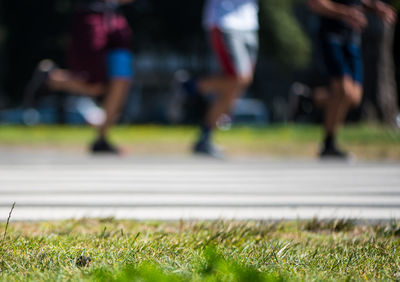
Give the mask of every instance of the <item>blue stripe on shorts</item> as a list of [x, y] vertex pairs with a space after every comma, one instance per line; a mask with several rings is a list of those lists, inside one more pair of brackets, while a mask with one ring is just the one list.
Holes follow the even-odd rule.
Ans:
[[322, 42], [323, 52], [324, 58], [328, 72], [331, 77], [339, 77], [350, 76], [356, 82], [363, 84], [363, 65], [362, 61], [361, 48], [359, 42], [347, 39], [341, 38], [340, 35], [338, 36], [331, 34], [325, 34], [322, 38]]
[[107, 57], [107, 61], [108, 77], [113, 78], [132, 79], [134, 74], [133, 63], [133, 53], [126, 49], [115, 49], [108, 52]]

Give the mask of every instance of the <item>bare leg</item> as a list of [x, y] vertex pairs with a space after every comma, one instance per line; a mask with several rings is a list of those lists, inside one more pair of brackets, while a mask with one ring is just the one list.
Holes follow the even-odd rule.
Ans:
[[123, 104], [131, 86], [131, 81], [126, 79], [112, 79], [109, 84], [109, 88], [106, 96], [103, 107], [106, 114], [106, 118], [104, 123], [99, 128], [99, 138], [105, 138], [109, 129], [115, 122], [118, 117]]
[[238, 78], [234, 77], [235, 76], [223, 75], [219, 75], [221, 76], [216, 76], [206, 77], [198, 81], [198, 87], [201, 93], [214, 93], [218, 95], [224, 95], [221, 93], [231, 92], [233, 88], [235, 88], [238, 83]]
[[47, 83], [52, 90], [69, 92], [91, 97], [96, 97], [106, 94], [103, 106], [106, 116], [105, 121], [98, 128], [98, 142], [101, 142], [106, 139], [107, 134], [110, 128], [115, 122], [131, 86], [131, 81], [128, 79], [111, 79], [107, 88], [104, 84], [98, 83], [94, 84], [85, 82], [85, 81], [75, 77], [67, 70], [56, 69], [50, 73]]
[[325, 109], [324, 129], [327, 135], [335, 135], [340, 125], [340, 122], [344, 119], [343, 115], [347, 113], [350, 105], [346, 99], [345, 78], [341, 79], [336, 79], [331, 82], [331, 89], [332, 93], [331, 97], [327, 101], [328, 105]]
[[212, 128], [214, 128], [218, 119], [222, 115], [220, 114], [229, 113], [232, 107], [234, 101], [251, 82], [253, 78], [249, 77], [237, 77], [224, 75], [214, 77], [204, 78], [198, 82], [198, 86], [201, 93], [215, 93], [217, 96], [206, 117], [206, 124]]
[[47, 84], [51, 90], [58, 91], [62, 91], [79, 94], [83, 96], [96, 97], [100, 96], [104, 94], [106, 90], [106, 86], [101, 83], [89, 83], [72, 75], [69, 71], [60, 69], [54, 69], [49, 75], [47, 82]]
[[324, 129], [326, 134], [324, 148], [322, 154], [331, 151], [338, 156], [345, 156], [336, 149], [335, 142], [335, 137], [338, 131], [344, 122], [347, 114], [350, 108], [358, 106], [360, 104], [362, 95], [362, 86], [351, 78], [346, 76], [342, 78], [332, 80], [330, 89], [332, 94], [328, 100], [325, 109]]
[[217, 122], [221, 115], [230, 113], [233, 104], [235, 100], [251, 82], [252, 76], [247, 77], [228, 75], [222, 75], [218, 76], [214, 76], [208, 77], [198, 80], [195, 86], [199, 93], [205, 95], [212, 93], [216, 96], [215, 99], [209, 109], [204, 120], [201, 125], [201, 133], [194, 147], [194, 151], [197, 153], [204, 153], [211, 156], [218, 157], [222, 157], [221, 152], [213, 146], [211, 141], [212, 137], [212, 133], [216, 126]]
[[350, 108], [358, 106], [360, 104], [362, 95], [362, 89], [361, 85], [354, 81], [349, 77], [345, 77], [340, 79], [336, 79], [332, 81], [331, 86], [332, 95], [326, 102], [328, 103], [328, 107], [326, 107], [325, 116], [325, 120], [324, 127], [327, 134], [336, 134], [339, 128], [343, 123]]
[[99, 129], [99, 136], [104, 138], [109, 128], [115, 121], [131, 85], [130, 80], [124, 79], [111, 79], [107, 90], [104, 84], [98, 83], [94, 84], [86, 82], [73, 76], [69, 71], [57, 69], [50, 73], [48, 84], [51, 89], [54, 90], [70, 92], [85, 96], [96, 97], [106, 93], [106, 95], [103, 108], [104, 108], [106, 115], [106, 119], [103, 125]]

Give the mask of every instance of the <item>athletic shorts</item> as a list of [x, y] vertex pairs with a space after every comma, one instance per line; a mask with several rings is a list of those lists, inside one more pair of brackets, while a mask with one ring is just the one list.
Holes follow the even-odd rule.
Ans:
[[350, 76], [356, 82], [362, 84], [363, 80], [363, 68], [361, 48], [361, 39], [359, 35], [349, 35], [337, 33], [321, 32], [322, 52], [328, 73], [331, 78], [341, 78], [345, 76]]
[[[96, 12], [78, 11], [74, 16], [72, 25], [71, 38], [67, 59], [69, 68], [74, 74], [90, 83], [107, 83], [110, 77], [110, 73], [126, 74], [133, 71], [126, 68], [132, 68], [132, 61], [128, 62], [123, 61], [129, 58], [132, 58], [130, 50], [132, 43], [132, 32], [124, 16], [113, 12]], [[118, 71], [115, 70], [118, 64]], [[110, 62], [111, 57], [111, 67], [109, 67]], [[115, 50], [118, 50], [117, 56]]]
[[218, 59], [223, 72], [226, 74], [234, 76], [245, 76], [250, 75], [253, 73], [257, 58], [258, 50], [258, 36], [257, 31], [250, 31], [222, 30], [218, 28], [212, 28], [209, 32], [210, 40], [212, 48]]

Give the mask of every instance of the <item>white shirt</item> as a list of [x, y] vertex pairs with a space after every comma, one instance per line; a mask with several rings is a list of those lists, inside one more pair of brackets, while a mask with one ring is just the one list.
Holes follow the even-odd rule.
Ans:
[[217, 27], [223, 29], [229, 29], [249, 31], [258, 30], [258, 5], [257, 0], [207, 0], [204, 11], [203, 18], [203, 24], [206, 29]]

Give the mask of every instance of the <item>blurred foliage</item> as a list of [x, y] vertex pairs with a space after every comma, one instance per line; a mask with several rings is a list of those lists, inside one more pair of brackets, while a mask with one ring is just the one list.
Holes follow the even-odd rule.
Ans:
[[277, 58], [279, 62], [288, 67], [303, 67], [307, 65], [311, 56], [311, 44], [310, 40], [303, 30], [295, 14], [295, 8], [305, 1], [299, 0], [285, 0], [273, 1], [273, 5], [269, 0], [260, 0], [260, 22], [261, 26], [260, 35], [261, 47], [263, 51]]
[[392, 4], [397, 10], [400, 10], [400, 0], [394, 0]]

